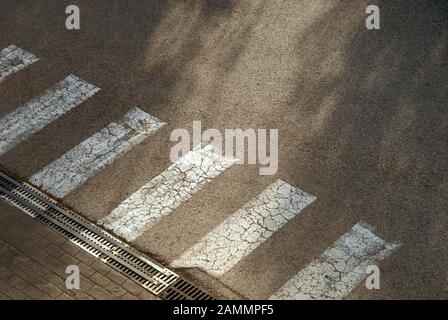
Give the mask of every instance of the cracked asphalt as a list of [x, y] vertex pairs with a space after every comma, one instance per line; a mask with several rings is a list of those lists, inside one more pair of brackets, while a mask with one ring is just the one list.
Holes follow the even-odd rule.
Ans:
[[[266, 299], [331, 248], [361, 220], [375, 228], [374, 233], [386, 242], [401, 245], [380, 262], [381, 290], [368, 290], [361, 284], [348, 294], [347, 299], [448, 299], [448, 161], [447, 58], [448, 5], [443, 0], [413, 1], [316, 0], [310, 1], [220, 0], [86, 1], [47, 0], [27, 1], [3, 0], [0, 4], [0, 49], [13, 44], [30, 52], [40, 60], [12, 75], [0, 75], [0, 119], [72, 74], [102, 89], [94, 94], [91, 87], [85, 87], [90, 97], [37, 132], [22, 139], [23, 123], [13, 130], [19, 138], [13, 148], [4, 149], [0, 140], [0, 166], [26, 180], [111, 123], [119, 121], [134, 106], [167, 124], [62, 198], [62, 202], [93, 221], [103, 221], [127, 199], [171, 166], [169, 133], [178, 128], [191, 129], [193, 121], [201, 120], [203, 128], [255, 128], [275, 128], [279, 130], [279, 170], [274, 176], [260, 176], [257, 165], [230, 165], [179, 206], [171, 206], [172, 212], [133, 241], [132, 245], [167, 265], [180, 257], [213, 230], [279, 179], [313, 196], [317, 199], [221, 276], [213, 276], [197, 268], [180, 269], [180, 273], [220, 296]], [[81, 9], [81, 31], [65, 30], [65, 7], [76, 3]], [[365, 10], [368, 4], [377, 4], [381, 11], [381, 30], [365, 29]], [[158, 196], [162, 208], [170, 205]], [[171, 200], [178, 196], [164, 193]]]
[[165, 124], [136, 108], [132, 108], [119, 122], [113, 122], [88, 139], [84, 141], [78, 146], [70, 151], [35, 174], [30, 179], [31, 183], [52, 195], [62, 198], [71, 192], [104, 167], [113, 163], [114, 156], [117, 157], [142, 141]]
[[235, 163], [236, 159], [227, 159], [213, 153], [213, 147], [210, 145], [203, 148], [195, 148], [184, 157], [173, 164], [168, 169], [145, 185], [123, 202], [107, 216], [99, 221], [99, 223], [129, 241], [135, 240], [164, 217], [180, 206], [182, 202], [188, 200], [202, 188], [205, 184], [209, 182]]
[[178, 268], [187, 268], [197, 267], [207, 270], [209, 274], [218, 277], [226, 273], [244, 257], [249, 254], [289, 221], [299, 214], [302, 210], [313, 202], [316, 198], [278, 179], [253, 200], [248, 203], [208, 234], [198, 243], [184, 253], [180, 258], [173, 261], [171, 265]]

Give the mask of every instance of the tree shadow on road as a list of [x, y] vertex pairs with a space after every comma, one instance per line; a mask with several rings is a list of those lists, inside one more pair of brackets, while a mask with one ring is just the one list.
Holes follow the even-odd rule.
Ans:
[[[366, 31], [362, 17], [357, 17], [357, 22], [350, 22], [345, 10], [339, 6], [314, 23], [298, 41], [301, 54], [313, 58], [306, 61], [314, 74], [306, 81], [299, 82], [290, 100], [291, 107], [301, 111], [297, 121], [311, 123], [311, 134], [306, 137], [306, 144], [321, 146], [312, 151], [310, 157], [325, 159], [320, 169], [321, 174], [333, 182], [328, 187], [351, 203], [350, 208], [375, 226], [389, 239], [404, 243], [399, 253], [400, 258], [393, 263], [403, 277], [387, 280], [396, 296], [409, 297], [438, 297], [447, 288], [446, 267], [448, 261], [446, 199], [448, 159], [447, 61], [448, 47], [447, 29], [448, 5], [443, 1], [410, 2], [406, 1], [376, 1], [381, 10], [381, 30]], [[349, 184], [356, 194], [347, 195], [343, 182]], [[353, 29], [352, 34], [341, 35], [342, 30]], [[309, 117], [303, 119], [303, 109]], [[351, 4], [340, 4], [349, 8]]]
[[[304, 167], [284, 175], [309, 185], [323, 180], [335, 198], [345, 195], [352, 222], [364, 216], [392, 241], [403, 242], [399, 259], [394, 264], [405, 277], [389, 280], [396, 297], [403, 291], [410, 297], [435, 297], [446, 288], [447, 276], [439, 274], [448, 264], [446, 199], [447, 181], [447, 45], [447, 1], [425, 1], [419, 2], [378, 0], [382, 19], [381, 30], [367, 31], [364, 25], [366, 3], [337, 2], [334, 8], [316, 18], [311, 25], [296, 35], [296, 64], [302, 67], [300, 71], [291, 71], [292, 92], [260, 80], [260, 95], [270, 91], [286, 96], [287, 106], [269, 108], [261, 115], [279, 127], [285, 122], [297, 124], [297, 132], [287, 132], [293, 141], [299, 141], [296, 154], [283, 155], [287, 163], [297, 163], [305, 154], [310, 159], [319, 159], [319, 175], [303, 177]], [[175, 126], [214, 116], [224, 118], [233, 113], [243, 120], [252, 111], [246, 102], [251, 102], [241, 78], [231, 78], [248, 47], [257, 26], [261, 44], [266, 35], [262, 31], [287, 16], [278, 18], [266, 8], [266, 1], [252, 1], [253, 5], [241, 5], [235, 0], [172, 1], [166, 0], [142, 1], [79, 0], [82, 11], [82, 28], [78, 33], [65, 30], [65, 4], [58, 1], [36, 1], [30, 4], [16, 1], [2, 1], [2, 11], [9, 14], [0, 20], [0, 29], [13, 26], [14, 32], [6, 35], [13, 43], [16, 38], [38, 51], [54, 66], [54, 72], [74, 70], [101, 85], [110, 97], [105, 100], [104, 111], [110, 104], [122, 106], [109, 111], [115, 116], [135, 104]], [[116, 201], [135, 190], [136, 173], [132, 171], [127, 179], [95, 194], [103, 211], [109, 211], [114, 204], [100, 199], [107, 194]], [[272, 54], [248, 67], [251, 56], [245, 58], [247, 70], [262, 69], [273, 61], [287, 58], [277, 55], [276, 46], [260, 52]], [[245, 82], [258, 82], [256, 70], [253, 77], [242, 78]], [[2, 92], [7, 92], [12, 83], [3, 85]], [[283, 267], [279, 262], [273, 267], [280, 272]], [[258, 51], [252, 47], [254, 60]], [[224, 110], [223, 100], [230, 101]], [[199, 83], [198, 74], [203, 77], [203, 83]], [[62, 150], [54, 150], [54, 158]], [[276, 37], [282, 38], [282, 29]], [[266, 73], [279, 71], [267, 69]], [[297, 17], [297, 24], [304, 23]]]

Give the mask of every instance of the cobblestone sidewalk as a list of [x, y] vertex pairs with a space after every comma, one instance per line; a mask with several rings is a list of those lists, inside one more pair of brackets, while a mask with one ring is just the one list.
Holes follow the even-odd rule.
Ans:
[[[137, 284], [122, 275], [92, 256], [83, 251], [61, 236], [19, 210], [8, 205], [0, 200], [0, 300], [21, 299], [53, 299], [66, 300], [118, 299], [153, 300], [157, 298]], [[65, 283], [66, 276], [65, 271], [68, 265], [79, 265], [81, 275], [80, 290], [70, 290], [66, 288]]]

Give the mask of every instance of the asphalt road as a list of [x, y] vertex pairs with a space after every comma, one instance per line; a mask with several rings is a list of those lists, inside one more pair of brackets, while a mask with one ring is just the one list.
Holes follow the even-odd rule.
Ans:
[[[125, 199], [171, 165], [169, 133], [176, 128], [191, 128], [193, 120], [201, 120], [204, 128], [275, 128], [279, 130], [279, 170], [274, 176], [260, 176], [256, 165], [233, 165], [135, 241], [134, 245], [167, 265], [278, 178], [317, 197], [313, 203], [222, 276], [214, 277], [196, 268], [179, 271], [217, 293], [229, 297], [229, 290], [242, 297], [266, 299], [361, 220], [375, 227], [375, 232], [381, 239], [402, 245], [380, 263], [381, 290], [368, 290], [361, 284], [348, 295], [348, 299], [381, 299], [448, 298], [448, 166], [447, 55], [448, 7], [445, 1], [299, 1], [295, 0], [275, 1], [249, 0], [159, 1], [26, 1], [4, 0], [0, 4], [0, 49], [14, 43], [42, 59], [0, 83], [0, 118], [73, 73], [103, 90], [50, 124], [0, 157], [1, 166], [26, 179], [136, 106], [168, 124], [61, 200], [93, 221], [105, 217]], [[65, 30], [65, 6], [76, 3], [81, 8], [81, 31]], [[381, 30], [365, 29], [365, 7], [376, 3], [381, 9]]]

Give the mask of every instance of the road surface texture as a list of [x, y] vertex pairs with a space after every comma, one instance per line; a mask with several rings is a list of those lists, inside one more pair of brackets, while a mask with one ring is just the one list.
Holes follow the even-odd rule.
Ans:
[[[447, 55], [448, 6], [444, 0], [412, 1], [261, 0], [143, 1], [26, 1], [4, 0], [0, 2], [0, 47], [2, 51], [0, 86], [0, 166], [44, 190], [69, 207], [219, 296], [230, 290], [241, 298], [258, 299], [342, 298], [351, 299], [448, 299], [448, 166]], [[261, 176], [257, 165], [236, 165], [235, 159], [221, 157], [209, 148], [195, 149], [174, 163], [170, 162], [170, 133], [177, 128], [192, 130], [192, 121], [201, 121], [203, 129], [279, 129], [279, 168], [275, 175]], [[65, 7], [77, 3], [81, 12], [81, 31], [65, 29]], [[367, 5], [376, 3], [381, 11], [381, 30], [366, 30], [365, 23]], [[368, 265], [380, 266], [381, 289], [367, 291], [364, 281]], [[1, 217], [7, 208], [1, 205]]]

